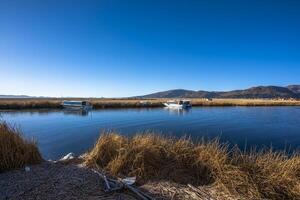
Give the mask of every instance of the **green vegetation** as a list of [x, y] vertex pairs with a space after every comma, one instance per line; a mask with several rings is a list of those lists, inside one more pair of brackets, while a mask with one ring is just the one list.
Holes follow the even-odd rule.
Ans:
[[297, 153], [289, 157], [284, 153], [269, 151], [245, 153], [236, 148], [230, 150], [227, 145], [220, 144], [218, 140], [208, 141], [203, 140], [198, 143], [193, 143], [190, 139], [186, 138], [177, 139], [168, 137], [160, 136], [156, 134], [145, 134], [137, 135], [131, 138], [112, 133], [107, 133], [100, 136], [93, 149], [87, 154], [85, 163], [91, 167], [99, 167], [116, 176], [137, 176], [140, 183], [152, 180], [170, 180], [181, 184], [191, 183], [195, 185], [205, 185], [216, 191], [218, 196], [234, 197], [234, 199], [300, 199], [300, 157]]
[[42, 159], [41, 155], [34, 141], [25, 139], [22, 135], [19, 130], [10, 126], [4, 122], [0, 122], [0, 171], [1, 172], [22, 167], [26, 165], [35, 164], [41, 163]]

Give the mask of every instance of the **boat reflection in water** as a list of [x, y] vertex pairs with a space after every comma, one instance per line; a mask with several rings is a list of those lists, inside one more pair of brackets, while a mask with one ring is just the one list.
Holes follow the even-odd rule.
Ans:
[[63, 114], [66, 115], [75, 115], [84, 116], [88, 116], [88, 115], [91, 110], [92, 109], [78, 109], [66, 108], [64, 109], [63, 110]]
[[166, 107], [163, 109], [169, 112], [169, 114], [175, 115], [179, 115], [181, 116], [188, 115], [190, 113], [191, 113], [192, 108], [191, 107], [181, 108], [172, 108]]

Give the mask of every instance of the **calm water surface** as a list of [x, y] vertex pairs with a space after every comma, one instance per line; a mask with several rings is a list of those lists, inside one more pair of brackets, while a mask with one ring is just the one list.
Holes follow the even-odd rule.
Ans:
[[237, 144], [242, 148], [255, 145], [260, 148], [266, 146], [271, 146], [276, 149], [287, 149], [296, 150], [300, 144], [300, 107], [195, 107], [188, 110], [170, 110], [161, 108], [149, 109], [112, 109], [96, 110], [86, 113], [61, 110], [10, 111], [0, 112], [1, 118], [21, 128], [24, 134], [29, 137], [37, 138], [39, 147], [45, 159], [56, 159], [70, 152], [78, 154], [82, 153], [91, 148], [101, 132], [105, 130], [114, 130], [126, 135], [131, 135], [137, 132], [142, 132], [150, 130], [165, 134], [178, 136], [189, 135], [193, 138], [198, 138], [205, 137], [209, 138], [220, 137], [222, 141], [227, 141], [233, 144]]

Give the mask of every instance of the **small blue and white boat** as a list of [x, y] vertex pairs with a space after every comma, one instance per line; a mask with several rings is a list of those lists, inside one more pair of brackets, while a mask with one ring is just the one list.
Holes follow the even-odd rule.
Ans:
[[187, 108], [191, 107], [191, 104], [189, 100], [173, 100], [169, 101], [163, 104], [167, 107], [170, 108], [174, 108], [178, 109]]
[[62, 102], [62, 106], [65, 108], [79, 109], [83, 109], [87, 110], [92, 108], [92, 105], [87, 101], [72, 101], [66, 100]]

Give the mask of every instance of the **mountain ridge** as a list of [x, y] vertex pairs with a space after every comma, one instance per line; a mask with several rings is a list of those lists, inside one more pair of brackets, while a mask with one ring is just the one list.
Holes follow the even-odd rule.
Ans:
[[0, 98], [33, 98], [31, 96], [25, 95], [0, 95]]
[[300, 98], [300, 85], [290, 85], [286, 87], [274, 86], [259, 86], [248, 88], [243, 90], [221, 91], [209, 91], [199, 90], [197, 91], [193, 90], [177, 89], [158, 92], [137, 97], [142, 98]]
[[[196, 90], [176, 89], [158, 92], [145, 95], [138, 96], [132, 97], [126, 97], [129, 98], [247, 98], [291, 98], [300, 99], [300, 85], [289, 85], [285, 87], [275, 86], [261, 86], [251, 87], [243, 90], [221, 91], [212, 91]], [[38, 96], [18, 95], [0, 95], [0, 99], [10, 99], [8, 98], [14, 99], [21, 98], [19, 99], [32, 98], [48, 98], [42, 96], [36, 97]], [[56, 97], [51, 97], [54, 98]]]

